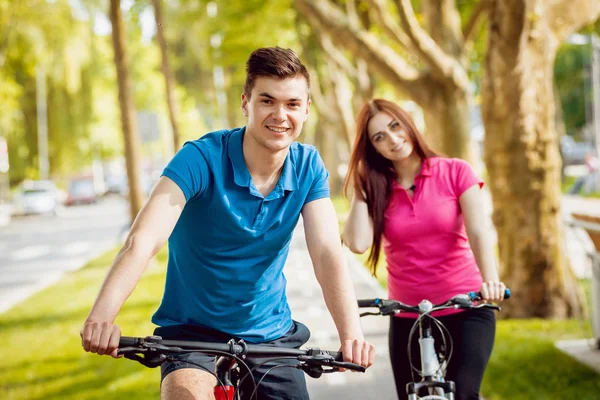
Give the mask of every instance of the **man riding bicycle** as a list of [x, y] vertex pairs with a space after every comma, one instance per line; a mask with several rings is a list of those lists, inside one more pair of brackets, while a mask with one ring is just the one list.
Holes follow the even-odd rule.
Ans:
[[[292, 320], [285, 293], [286, 281], [282, 270], [287, 257], [292, 233], [301, 214], [303, 218], [307, 244], [317, 278], [338, 331], [345, 360], [369, 367], [373, 361], [374, 347], [363, 340], [353, 288], [339, 241], [337, 218], [329, 196], [328, 175], [321, 159], [313, 147], [295, 142], [309, 113], [309, 74], [293, 51], [276, 47], [257, 49], [247, 60], [246, 82], [242, 96], [242, 109], [247, 119], [246, 127], [209, 133], [198, 140], [187, 142], [166, 167], [150, 198], [135, 220], [123, 247], [113, 262], [93, 307], [81, 330], [82, 342], [85, 351], [116, 356], [120, 335], [119, 327], [112, 322], [141, 277], [147, 263], [168, 239], [169, 253], [165, 290], [162, 302], [151, 320], [158, 325], [155, 334], [170, 339], [223, 342], [233, 337], [252, 343], [270, 343], [282, 346], [299, 347], [308, 340], [309, 332], [305, 326]], [[161, 397], [165, 399], [210, 398], [216, 379], [203, 369], [214, 370], [214, 358], [189, 353], [162, 365]], [[262, 399], [308, 399], [303, 372], [293, 368], [279, 368], [270, 373], [258, 396]]]

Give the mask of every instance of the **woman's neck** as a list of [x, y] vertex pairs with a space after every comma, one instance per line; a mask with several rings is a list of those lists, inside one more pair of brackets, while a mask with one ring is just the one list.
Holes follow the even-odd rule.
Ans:
[[411, 186], [414, 182], [416, 177], [419, 173], [421, 169], [422, 164], [422, 160], [416, 152], [412, 152], [410, 156], [405, 159], [394, 162], [394, 168], [396, 172], [397, 176], [398, 182], [404, 186], [406, 184]]

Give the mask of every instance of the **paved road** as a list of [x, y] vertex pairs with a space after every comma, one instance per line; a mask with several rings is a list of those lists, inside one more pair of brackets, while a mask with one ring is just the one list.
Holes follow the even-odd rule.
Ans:
[[0, 312], [5, 311], [37, 291], [59, 280], [64, 272], [79, 268], [92, 258], [118, 243], [120, 235], [129, 223], [127, 203], [119, 198], [107, 198], [95, 205], [68, 207], [58, 216], [33, 216], [12, 218], [9, 224], [0, 228]]
[[[308, 387], [312, 400], [330, 400], [334, 399], [355, 400], [389, 400], [396, 399], [387, 346], [388, 319], [383, 317], [365, 317], [362, 321], [364, 333], [368, 340], [376, 346], [376, 362], [365, 374], [348, 372], [324, 375], [318, 379], [307, 377]], [[288, 286], [287, 296], [291, 307], [293, 318], [307, 325], [311, 331], [311, 337], [306, 346], [338, 351], [340, 345], [334, 323], [326, 308], [319, 285], [316, 280], [304, 239], [304, 232], [300, 222], [292, 240], [289, 257], [285, 269]], [[385, 296], [385, 292], [379, 285], [366, 271], [360, 262], [348, 251], [347, 257], [356, 292], [358, 298], [371, 298]]]

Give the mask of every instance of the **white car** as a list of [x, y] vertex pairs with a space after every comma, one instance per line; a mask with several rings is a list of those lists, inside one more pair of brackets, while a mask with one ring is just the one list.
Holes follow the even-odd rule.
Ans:
[[13, 204], [12, 215], [45, 214], [56, 215], [58, 207], [60, 203], [60, 193], [54, 182], [47, 180], [39, 180], [35, 181], [25, 181], [17, 191], [13, 199]]

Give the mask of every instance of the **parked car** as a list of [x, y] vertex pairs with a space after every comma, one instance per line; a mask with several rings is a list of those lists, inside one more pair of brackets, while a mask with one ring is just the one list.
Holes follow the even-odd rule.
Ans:
[[49, 180], [29, 180], [23, 182], [16, 192], [13, 198], [13, 204], [12, 215], [47, 214], [56, 215], [58, 206], [60, 205], [60, 192], [53, 181]]
[[67, 198], [65, 202], [65, 205], [69, 206], [77, 204], [92, 204], [97, 202], [97, 196], [95, 188], [93, 178], [81, 178], [79, 179], [75, 179], [70, 182], [68, 190]]

